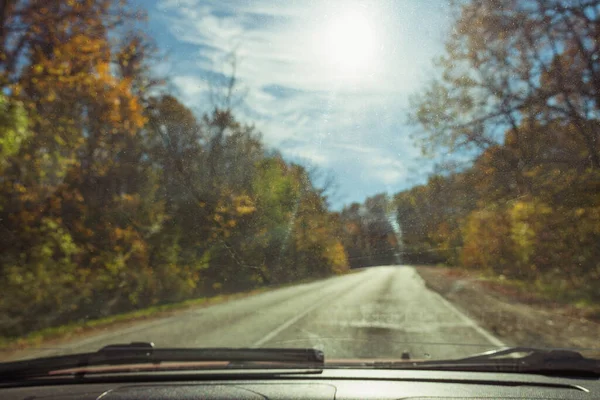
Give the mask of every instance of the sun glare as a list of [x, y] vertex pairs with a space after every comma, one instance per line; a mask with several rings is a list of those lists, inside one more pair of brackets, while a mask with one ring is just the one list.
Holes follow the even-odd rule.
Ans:
[[368, 17], [360, 13], [358, 10], [335, 16], [328, 25], [324, 33], [324, 39], [322, 43], [324, 54], [331, 68], [336, 72], [345, 75], [359, 75], [368, 72], [369, 68], [373, 66], [377, 42], [374, 27]]

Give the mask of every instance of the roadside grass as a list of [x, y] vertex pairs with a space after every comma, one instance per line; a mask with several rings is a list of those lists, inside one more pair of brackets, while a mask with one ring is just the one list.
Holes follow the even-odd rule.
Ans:
[[[55, 327], [45, 328], [20, 337], [12, 338], [0, 337], [0, 351], [9, 352], [39, 347], [46, 343], [59, 342], [92, 334], [100, 330], [109, 328], [114, 329], [136, 322], [166, 317], [192, 308], [212, 305], [255, 295], [266, 292], [301, 284], [311, 283], [328, 277], [320, 277], [318, 278], [310, 278], [283, 284], [266, 286], [242, 292], [190, 299], [180, 302], [153, 306], [146, 308], [129, 312], [121, 313], [97, 319], [78, 321]], [[360, 271], [351, 270], [346, 273], [355, 273]]]
[[457, 266], [451, 267], [439, 264], [436, 268], [443, 268], [448, 276], [476, 280], [483, 286], [493, 292], [501, 294], [521, 303], [546, 306], [553, 304], [560, 307], [567, 307], [571, 314], [586, 318], [591, 320], [600, 321], [600, 305], [598, 301], [598, 295], [593, 288], [575, 287], [560, 277], [540, 279], [530, 282], [482, 271], [467, 269]]
[[181, 312], [194, 307], [210, 305], [261, 293], [274, 288], [264, 287], [245, 292], [191, 299], [176, 303], [158, 305], [134, 311], [116, 314], [97, 319], [78, 321], [55, 327], [45, 328], [17, 338], [0, 337], [0, 351], [22, 350], [41, 346], [44, 342], [66, 340], [84, 335], [90, 334], [102, 329], [114, 328], [131, 323], [169, 316], [177, 312]]

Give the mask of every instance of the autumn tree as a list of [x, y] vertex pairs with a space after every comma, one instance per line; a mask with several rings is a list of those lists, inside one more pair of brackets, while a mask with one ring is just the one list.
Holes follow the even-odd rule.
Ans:
[[454, 257], [442, 257], [440, 261], [515, 279], [558, 293], [564, 298], [597, 299], [599, 232], [597, 228], [597, 214], [600, 203], [600, 136], [598, 108], [600, 96], [597, 37], [600, 13], [600, 2], [498, 0], [494, 2], [455, 2], [456, 19], [443, 56], [437, 65], [440, 75], [413, 98], [412, 120], [421, 128], [417, 136], [426, 151], [448, 150], [463, 157], [470, 156], [472, 163], [461, 170], [430, 179], [428, 183], [397, 195], [399, 221], [403, 226], [405, 242], [416, 249], [443, 247], [449, 238], [458, 251]]
[[33, 330], [184, 299], [345, 272], [348, 266], [345, 250], [339, 239], [339, 221], [328, 209], [326, 196], [311, 180], [307, 171], [266, 148], [256, 127], [239, 121], [229, 103], [204, 115], [195, 114], [162, 86], [163, 80], [153, 74], [151, 64], [158, 52], [150, 38], [135, 28], [142, 16], [123, 1], [101, 0], [65, 1], [21, 1], [3, 2], [0, 8], [0, 283], [4, 291], [0, 299], [0, 335], [14, 337]]
[[522, 132], [524, 124], [542, 123], [546, 124], [567, 120], [572, 126], [570, 133], [583, 145], [588, 165], [597, 169], [600, 165], [599, 131], [595, 121], [598, 117], [600, 82], [596, 59], [600, 50], [595, 44], [597, 32], [600, 3], [595, 1], [573, 3], [561, 0], [544, 1], [503, 0], [492, 2], [469, 2], [456, 4], [458, 14], [453, 31], [446, 45], [446, 53], [439, 62], [440, 77], [432, 81], [426, 89], [414, 97], [412, 119], [423, 128], [420, 140], [427, 151], [440, 146], [451, 149], [483, 149], [502, 142], [505, 130], [511, 129], [516, 143], [526, 134]]
[[367, 198], [363, 204], [353, 204], [343, 209], [340, 215], [340, 220], [343, 225], [343, 243], [349, 255], [352, 267], [398, 264], [399, 260], [399, 254], [398, 231], [392, 226], [392, 221], [395, 217], [395, 208], [385, 194], [379, 194], [374, 196]]

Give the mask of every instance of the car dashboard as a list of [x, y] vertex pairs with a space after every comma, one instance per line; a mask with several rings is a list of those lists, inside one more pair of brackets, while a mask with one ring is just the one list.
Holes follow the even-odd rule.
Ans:
[[596, 378], [554, 377], [540, 375], [499, 373], [381, 370], [326, 369], [318, 373], [285, 373], [270, 371], [257, 372], [237, 371], [216, 374], [207, 372], [188, 373], [132, 374], [121, 375], [93, 376], [67, 381], [60, 379], [32, 382], [0, 388], [0, 398], [10, 400], [58, 399], [63, 400], [81, 399], [86, 400], [127, 400], [142, 399], [159, 400], [208, 399], [341, 399], [482, 399], [591, 399], [600, 398], [600, 380]]

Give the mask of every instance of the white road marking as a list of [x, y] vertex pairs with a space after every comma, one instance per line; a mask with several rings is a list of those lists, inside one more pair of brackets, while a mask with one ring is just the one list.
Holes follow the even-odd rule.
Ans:
[[[447, 327], [466, 327], [474, 330], [491, 344], [497, 347], [507, 347], [502, 341], [495, 337], [480, 326], [473, 320], [464, 314], [448, 301], [436, 292], [426, 287], [423, 280], [413, 267], [407, 267], [412, 269], [414, 278], [420, 281], [422, 285], [422, 289], [429, 292], [434, 296], [461, 321], [461, 325], [455, 324], [442, 324], [431, 321], [427, 331]], [[262, 338], [254, 343], [251, 347], [259, 347], [271, 340], [282, 332], [331, 299], [336, 297], [338, 293], [343, 292], [346, 289], [336, 292], [331, 295], [325, 296], [299, 314], [296, 315], [274, 329]], [[392, 326], [394, 324], [384, 324], [378, 323], [379, 327], [389, 328], [407, 331], [406, 327]], [[361, 325], [375, 325], [372, 323], [367, 323], [363, 320]], [[343, 321], [350, 322], [350, 325], [355, 325], [357, 321]], [[424, 329], [413, 329], [423, 334]], [[341, 321], [328, 321], [332, 323]]]
[[493, 345], [499, 347], [506, 347], [506, 344], [488, 332], [480, 326], [473, 320], [467, 316], [459, 310], [447, 300], [442, 296], [438, 293], [431, 289], [427, 288], [423, 279], [416, 271], [413, 266], [414, 278], [420, 281], [424, 288], [426, 290], [430, 292], [435, 296], [453, 313], [462, 320], [465, 325], [473, 329]]
[[462, 320], [465, 325], [471, 328], [477, 332], [487, 340], [493, 345], [499, 347], [506, 347], [506, 344], [488, 332], [480, 326], [473, 320], [464, 314], [442, 296], [436, 292], [430, 291], [435, 294], [444, 305], [459, 318]]
[[332, 298], [337, 296], [337, 294], [347, 289], [344, 286], [344, 289], [325, 296], [308, 308], [301, 313], [296, 315], [277, 327], [262, 338], [250, 346], [254, 348], [259, 347], [266, 343], [291, 326], [300, 320], [308, 314], [316, 309], [328, 301]]
[[288, 320], [284, 323], [273, 330], [252, 345], [253, 348], [258, 347], [269, 341], [275, 337], [280, 333], [289, 327], [320, 306], [328, 300], [332, 296], [326, 296], [319, 301], [320, 302], [315, 303], [310, 307]]

